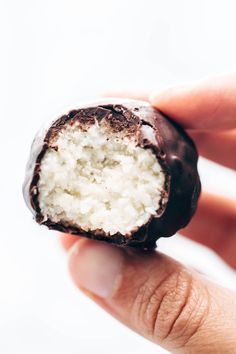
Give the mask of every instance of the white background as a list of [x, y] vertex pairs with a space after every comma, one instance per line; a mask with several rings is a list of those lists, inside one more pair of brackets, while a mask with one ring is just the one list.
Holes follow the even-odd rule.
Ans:
[[[25, 165], [33, 135], [45, 119], [52, 117], [85, 99], [91, 99], [104, 91], [124, 89], [148, 91], [183, 81], [196, 79], [213, 74], [236, 70], [236, 1], [148, 0], [144, 1], [134, 0], [1, 0], [0, 5], [0, 51], [1, 122], [0, 127], [1, 178], [0, 191], [1, 204], [0, 291], [0, 353], [5, 354], [29, 354], [122, 353], [126, 352], [138, 354], [164, 352], [116, 322], [80, 293], [72, 284], [67, 273], [66, 258], [57, 242], [57, 234], [36, 225], [25, 206], [21, 192]], [[160, 241], [159, 248], [188, 264], [198, 268], [231, 287], [235, 287], [235, 275], [216, 256], [201, 247], [193, 247], [192, 242], [177, 237]], [[204, 188], [236, 198], [236, 177], [232, 171], [221, 168], [202, 160], [199, 167]]]

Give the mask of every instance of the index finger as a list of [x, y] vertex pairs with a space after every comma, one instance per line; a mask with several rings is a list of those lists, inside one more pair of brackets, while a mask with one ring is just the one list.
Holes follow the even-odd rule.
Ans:
[[224, 130], [236, 128], [236, 74], [232, 74], [211, 79], [199, 81], [197, 84], [178, 87], [168, 89], [160, 93], [154, 94], [149, 98], [152, 105], [181, 124], [185, 129], [198, 129], [210, 131], [215, 130]]

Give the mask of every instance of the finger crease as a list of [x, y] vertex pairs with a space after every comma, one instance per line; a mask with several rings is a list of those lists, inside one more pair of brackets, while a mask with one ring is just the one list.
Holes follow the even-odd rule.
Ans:
[[[193, 280], [192, 282], [192, 277], [191, 276], [186, 290], [184, 295], [183, 296], [184, 300], [182, 304], [179, 307], [179, 308], [178, 312], [172, 321], [168, 331], [164, 339], [168, 338], [171, 334], [173, 331], [174, 327], [176, 323], [179, 319], [180, 317], [187, 305], [189, 305], [189, 300], [191, 292]], [[177, 283], [177, 287], [178, 289], [178, 285]]]

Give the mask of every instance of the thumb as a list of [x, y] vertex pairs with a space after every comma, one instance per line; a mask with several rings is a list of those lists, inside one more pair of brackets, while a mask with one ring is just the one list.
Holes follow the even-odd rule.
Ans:
[[87, 240], [80, 240], [72, 247], [69, 257], [69, 263], [70, 271], [75, 282], [82, 290], [101, 306], [119, 320], [145, 337], [176, 353], [221, 353], [236, 352], [236, 297], [233, 293], [207, 281], [199, 275], [161, 253], [152, 251], [146, 252], [127, 249], [123, 249], [99, 242]]

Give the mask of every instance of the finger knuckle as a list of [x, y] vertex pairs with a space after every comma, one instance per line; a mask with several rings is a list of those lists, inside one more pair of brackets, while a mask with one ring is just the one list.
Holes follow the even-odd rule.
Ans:
[[133, 304], [133, 312], [137, 328], [148, 337], [156, 342], [169, 344], [173, 343], [176, 347], [184, 347], [199, 329], [205, 318], [208, 306], [208, 297], [204, 289], [200, 289], [199, 285], [188, 271], [179, 268], [178, 270], [164, 276], [162, 280], [156, 283], [155, 279], [149, 278], [140, 288]]

